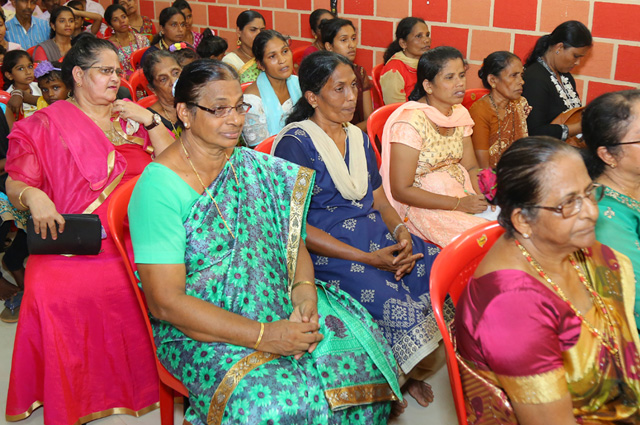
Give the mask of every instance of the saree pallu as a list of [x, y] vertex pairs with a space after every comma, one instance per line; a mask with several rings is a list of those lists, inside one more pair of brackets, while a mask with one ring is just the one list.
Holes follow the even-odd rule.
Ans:
[[[158, 356], [165, 366], [188, 387], [191, 405], [184, 419], [192, 424], [247, 423], [293, 423], [297, 424], [386, 423], [390, 409], [390, 401], [400, 397], [396, 373], [397, 366], [383, 336], [364, 308], [345, 293], [316, 280], [321, 329], [324, 339], [311, 355], [306, 354], [299, 360], [225, 343], [206, 343], [193, 340], [168, 323], [152, 319]], [[229, 162], [208, 189], [220, 206], [222, 217], [206, 192], [196, 200], [184, 224], [186, 232], [186, 293], [253, 320], [268, 323], [288, 319], [294, 309], [288, 296], [297, 263], [298, 246], [305, 233], [306, 216], [314, 175], [313, 171], [264, 154], [236, 148]]]
[[[37, 408], [44, 405], [44, 422], [50, 425], [67, 425], [83, 423], [113, 414], [127, 414], [139, 416], [158, 407], [158, 380], [153, 351], [143, 319], [121, 258], [111, 237], [106, 217], [109, 198], [102, 202], [101, 195], [138, 174], [150, 161], [150, 156], [139, 145], [125, 144], [114, 147], [96, 125], [85, 115], [67, 102], [60, 101], [16, 125], [12, 134], [8, 168], [10, 175], [42, 189], [51, 197], [60, 213], [82, 213], [90, 209], [99, 215], [107, 235], [102, 241], [101, 254], [93, 256], [31, 255], [26, 265], [25, 288], [14, 347], [6, 410], [6, 421], [16, 421], [26, 418]], [[69, 126], [70, 115], [75, 125]], [[78, 187], [77, 193], [68, 193]]]
[[[633, 322], [634, 279], [631, 264], [627, 258], [616, 253], [606, 246], [597, 243], [592, 247], [577, 254], [577, 260], [595, 291], [600, 295], [615, 326], [613, 341], [619, 345], [619, 352], [613, 355], [575, 316], [566, 303], [550, 290], [543, 291], [559, 309], [559, 316], [569, 317], [571, 322], [569, 326], [560, 325], [558, 339], [562, 348], [556, 359], [549, 357], [549, 367], [535, 371], [536, 356], [512, 359], [514, 363], [521, 362], [522, 377], [493, 372], [481, 363], [468, 341], [460, 341], [468, 358], [458, 355], [466, 403], [469, 424], [518, 424], [510, 402], [533, 404], [551, 403], [570, 393], [573, 404], [573, 413], [578, 424], [636, 424], [640, 422], [640, 358], [638, 352], [638, 335]], [[609, 326], [596, 303], [585, 315], [586, 319], [602, 332]], [[482, 286], [487, 293], [492, 293], [494, 288]], [[539, 350], [548, 350], [543, 341], [539, 346]], [[487, 349], [487, 358], [491, 357], [492, 348], [482, 347]], [[531, 285], [543, 285], [538, 281], [532, 278]], [[541, 316], [549, 313], [540, 311]], [[527, 297], [533, 303], [533, 297]]]

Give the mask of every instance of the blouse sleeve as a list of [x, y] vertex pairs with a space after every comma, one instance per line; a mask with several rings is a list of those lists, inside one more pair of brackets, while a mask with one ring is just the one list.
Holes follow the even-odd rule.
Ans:
[[485, 359], [489, 367], [495, 374], [512, 401], [530, 404], [546, 403], [558, 400], [568, 393], [561, 348], [567, 341], [561, 341], [559, 333], [561, 317], [554, 305], [541, 294], [533, 291], [521, 290], [501, 293], [495, 297], [487, 307], [478, 323], [477, 332]]
[[128, 210], [131, 236], [135, 257], [135, 262], [139, 264], [183, 264], [186, 248], [186, 231], [184, 225], [185, 208], [196, 195], [177, 175], [171, 176], [172, 171], [161, 165], [150, 164], [145, 170], [137, 183], [132, 195]]
[[295, 136], [287, 133], [279, 142], [274, 153], [275, 156], [282, 158], [294, 163], [314, 170], [315, 168], [309, 154], [303, 145], [303, 142]]
[[43, 119], [42, 116], [30, 117], [28, 129], [24, 129], [26, 121], [21, 125], [14, 127], [9, 137], [9, 146], [7, 154], [7, 160], [5, 168], [11, 178], [25, 183], [30, 186], [40, 188], [43, 186], [45, 177], [32, 140], [41, 140], [46, 137], [43, 130], [45, 123], [36, 121]]
[[416, 129], [406, 121], [398, 121], [393, 124], [390, 129], [390, 143], [397, 143], [406, 145], [416, 150], [420, 151], [422, 148], [423, 140]]
[[490, 146], [489, 142], [491, 133], [490, 124], [490, 115], [487, 110], [479, 101], [474, 103], [470, 109], [470, 114], [475, 124], [473, 131], [472, 138], [473, 145], [475, 150], [489, 150]]

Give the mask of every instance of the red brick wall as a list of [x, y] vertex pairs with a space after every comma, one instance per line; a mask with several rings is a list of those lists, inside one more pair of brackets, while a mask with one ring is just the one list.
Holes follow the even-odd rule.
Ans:
[[[559, 23], [571, 19], [581, 20], [591, 29], [594, 37], [594, 47], [581, 65], [574, 70], [581, 98], [589, 100], [606, 91], [640, 87], [640, 7], [638, 0], [391, 0], [338, 0], [339, 16], [352, 20], [358, 29], [360, 44], [357, 62], [369, 70], [382, 61], [382, 55], [387, 44], [393, 40], [396, 25], [401, 18], [410, 15], [423, 17], [432, 29], [432, 46], [451, 45], [460, 49], [468, 60], [470, 67], [468, 88], [480, 87], [477, 71], [482, 60], [487, 54], [497, 50], [512, 50], [524, 59], [539, 36], [549, 32]], [[235, 20], [240, 11], [250, 8], [260, 11], [267, 19], [267, 26], [291, 36], [294, 48], [311, 42], [308, 18], [310, 11], [316, 8], [329, 8], [329, 0], [189, 0], [194, 12], [194, 24], [199, 28], [212, 27], [228, 40], [231, 49], [236, 45]], [[141, 11], [153, 18], [170, 2], [159, 0], [139, 0]]]

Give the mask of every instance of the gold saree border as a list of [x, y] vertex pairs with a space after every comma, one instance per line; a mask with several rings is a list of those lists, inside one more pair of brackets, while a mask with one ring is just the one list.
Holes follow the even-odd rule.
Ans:
[[254, 65], [256, 62], [255, 58], [251, 58], [249, 61], [245, 62], [238, 72], [239, 75], [241, 75]]
[[569, 393], [564, 366], [541, 374], [525, 376], [508, 376], [496, 374], [497, 378], [512, 402], [527, 404], [539, 404], [548, 403], [559, 400], [564, 396]]
[[[159, 402], [156, 402], [146, 407], [136, 411], [132, 409], [120, 407], [121, 408], [113, 408], [86, 415], [78, 419], [73, 425], [80, 425], [90, 421], [104, 418], [116, 414], [126, 414], [131, 416], [138, 417], [157, 409], [160, 407]], [[9, 422], [14, 422], [25, 419], [32, 414], [35, 410], [44, 404], [40, 401], [36, 401], [23, 413], [16, 415], [5, 415], [5, 419]]]
[[250, 372], [254, 369], [262, 365], [280, 357], [280, 355], [258, 351], [248, 355], [233, 365], [224, 377], [212, 397], [207, 418], [207, 425], [221, 424], [224, 411], [227, 403], [233, 392], [241, 380]]
[[290, 202], [290, 212], [288, 237], [286, 250], [287, 252], [287, 267], [289, 283], [288, 286], [288, 292], [290, 297], [296, 270], [298, 253], [302, 228], [306, 223], [304, 219], [304, 210], [309, 188], [313, 180], [314, 171], [305, 167], [300, 167], [296, 179], [293, 189]]
[[353, 406], [378, 402], [393, 401], [399, 400], [389, 385], [385, 383], [383, 384], [366, 384], [340, 388], [325, 390], [325, 396], [332, 411], [343, 409]]

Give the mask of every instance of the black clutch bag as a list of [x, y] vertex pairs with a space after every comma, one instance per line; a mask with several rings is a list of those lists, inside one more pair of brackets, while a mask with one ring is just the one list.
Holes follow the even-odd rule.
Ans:
[[34, 255], [61, 254], [86, 255], [96, 255], [100, 252], [102, 237], [102, 228], [99, 216], [95, 214], [62, 214], [65, 221], [64, 232], [58, 234], [57, 239], [53, 240], [48, 228], [46, 239], [42, 239], [41, 235], [35, 233], [33, 219], [29, 218], [27, 224], [27, 242], [29, 253]]

